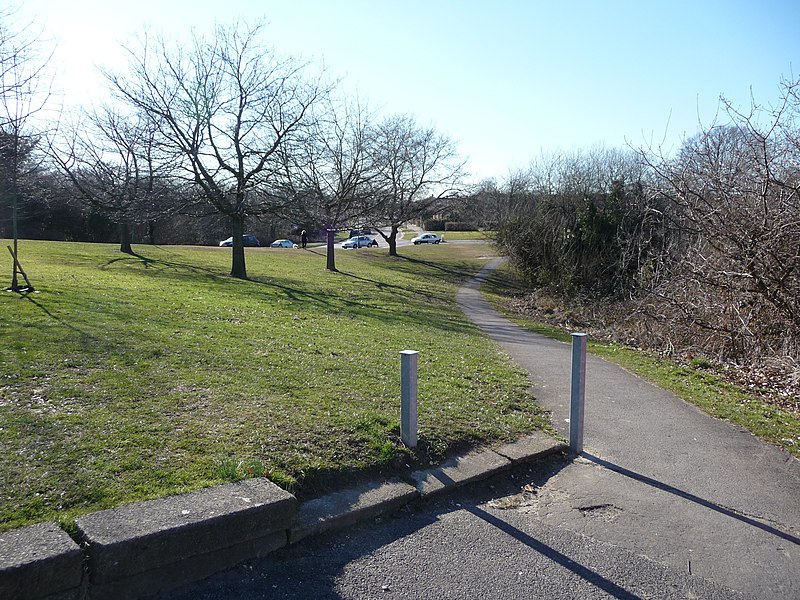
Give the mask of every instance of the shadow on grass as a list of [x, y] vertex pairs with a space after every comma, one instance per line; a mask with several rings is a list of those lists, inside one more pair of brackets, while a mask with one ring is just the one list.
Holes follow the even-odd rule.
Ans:
[[517, 296], [531, 291], [531, 287], [527, 286], [511, 273], [502, 268], [494, 271], [486, 278], [485, 282], [487, 287], [499, 295], [508, 296]]
[[230, 276], [206, 267], [200, 267], [193, 263], [178, 261], [169, 261], [162, 259], [155, 259], [135, 252], [132, 254], [127, 254], [111, 259], [107, 261], [98, 268], [105, 270], [119, 263], [129, 263], [133, 261], [139, 261], [145, 268], [147, 274], [147, 269], [151, 269], [161, 271], [171, 269], [175, 271], [175, 275], [186, 277], [188, 274], [205, 276], [215, 280], [219, 279], [228, 280], [232, 279]]
[[476, 273], [474, 266], [466, 262], [454, 265], [450, 264], [443, 264], [411, 257], [404, 255], [399, 255], [396, 257], [408, 263], [406, 270], [414, 273], [418, 273], [421, 266], [430, 270], [432, 274], [446, 275], [452, 283], [462, 283], [472, 278]]
[[[337, 296], [333, 302], [328, 294], [321, 292], [313, 292], [273, 282], [260, 284], [281, 290], [292, 301], [307, 307], [314, 307], [330, 314], [340, 314], [380, 321], [384, 323], [405, 324], [413, 328], [415, 324], [436, 328], [442, 331], [462, 333], [474, 331], [474, 327], [466, 321], [456, 320], [443, 315], [439, 318], [425, 318], [426, 313], [412, 302], [404, 303], [402, 311], [380, 306], [381, 299], [377, 298], [361, 301]], [[412, 295], [417, 304], [428, 304], [432, 301], [441, 302], [441, 298], [411, 290], [404, 294], [411, 299]], [[344, 273], [343, 275], [368, 282], [372, 280]], [[426, 302], [419, 303], [421, 298], [425, 298]], [[384, 284], [388, 287], [404, 288]], [[373, 282], [380, 287], [380, 282]]]
[[[418, 290], [408, 287], [393, 284], [378, 280], [360, 276], [353, 273], [336, 268], [335, 272], [344, 276], [360, 281], [373, 284], [380, 290], [396, 290], [410, 295], [414, 295], [418, 294]], [[326, 252], [320, 252], [313, 249], [308, 249], [307, 251], [318, 256], [327, 257]]]
[[[185, 261], [173, 261], [148, 257], [138, 253], [131, 255], [118, 256], [106, 262], [99, 268], [108, 269], [115, 265], [138, 261], [145, 267], [144, 274], [155, 277], [163, 276], [172, 280], [206, 281], [217, 285], [244, 284], [254, 285], [258, 288], [280, 291], [291, 301], [307, 308], [314, 308], [330, 314], [345, 314], [355, 317], [366, 317], [388, 323], [407, 323], [412, 327], [415, 323], [449, 332], [472, 332], [472, 327], [467, 323], [462, 323], [450, 318], [425, 318], [425, 313], [414, 309], [414, 302], [424, 304], [443, 303], [446, 299], [419, 288], [407, 287], [338, 270], [335, 272], [344, 277], [372, 284], [381, 292], [396, 292], [396, 296], [404, 296], [409, 301], [401, 303], [406, 310], [393, 310], [382, 305], [380, 298], [355, 299], [342, 296], [333, 296], [325, 292], [317, 292], [284, 283], [279, 280], [255, 276], [247, 279], [237, 279], [207, 267], [201, 267]], [[460, 280], [470, 278], [475, 272], [465, 265], [463, 270], [447, 269], [433, 262], [402, 258], [413, 264], [426, 267], [432, 275], [443, 271]], [[323, 258], [327, 255], [323, 250], [309, 249], [304, 250]], [[420, 274], [420, 268], [408, 268], [409, 273]], [[261, 300], [272, 301], [267, 295]]]
[[80, 335], [81, 339], [96, 342], [103, 341], [97, 337], [83, 330], [71, 323], [61, 318], [54, 314], [42, 303], [36, 300], [29, 295], [25, 295], [24, 299], [31, 303], [44, 313], [51, 319], [60, 325]]
[[144, 256], [136, 252], [130, 253], [121, 253], [119, 257], [111, 259], [99, 267], [102, 269], [112, 266], [119, 262], [126, 262], [130, 259], [134, 258], [138, 259], [143, 263], [145, 267], [149, 267], [151, 263], [157, 262], [155, 260]]
[[402, 293], [407, 296], [412, 297], [418, 297], [421, 295], [425, 295], [429, 298], [442, 299], [433, 295], [413, 288], [401, 286], [377, 280], [364, 277], [343, 271], [337, 271], [343, 276], [368, 283], [374, 284], [376, 288], [382, 291], [387, 290], [395, 290]]

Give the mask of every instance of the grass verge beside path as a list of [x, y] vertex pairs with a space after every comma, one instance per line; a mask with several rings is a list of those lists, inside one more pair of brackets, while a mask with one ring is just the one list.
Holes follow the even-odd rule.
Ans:
[[[21, 241], [20, 258], [38, 293], [26, 296], [0, 291], [0, 530], [54, 518], [67, 525], [80, 514], [138, 500], [185, 491], [249, 476], [266, 476], [303, 497], [375, 470], [394, 471], [437, 460], [462, 445], [512, 439], [546, 425], [547, 419], [529, 393], [526, 375], [461, 314], [454, 301], [457, 288], [485, 262], [486, 247], [408, 247], [395, 259], [376, 249], [337, 253], [338, 274], [325, 271], [325, 250], [247, 249], [249, 282], [229, 278], [230, 250], [217, 248], [135, 246], [140, 256], [121, 255], [113, 245]], [[410, 453], [399, 441], [399, 351], [419, 350], [420, 448]]]
[[[588, 340], [588, 350], [599, 357], [617, 364], [648, 381], [697, 406], [705, 412], [748, 430], [765, 441], [778, 445], [800, 459], [800, 420], [793, 414], [763, 400], [726, 381], [721, 377], [698, 366], [684, 366], [664, 358], [656, 357], [619, 344], [593, 340]], [[487, 299], [498, 310], [519, 325], [531, 331], [566, 342], [571, 342], [571, 333], [560, 328], [533, 321], [526, 316], [510, 310], [507, 301], [511, 294], [518, 294], [522, 292], [507, 266], [494, 272], [487, 281], [482, 290]]]

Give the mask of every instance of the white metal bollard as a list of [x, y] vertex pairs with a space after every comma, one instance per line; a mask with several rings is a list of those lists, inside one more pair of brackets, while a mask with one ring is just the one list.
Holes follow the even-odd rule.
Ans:
[[417, 381], [418, 376], [417, 371], [418, 355], [417, 351], [406, 350], [401, 352], [401, 439], [406, 446], [413, 448], [417, 447], [418, 435]]
[[581, 454], [583, 450], [584, 424], [585, 390], [587, 333], [572, 333], [572, 368], [571, 391], [570, 422], [570, 451], [574, 454]]

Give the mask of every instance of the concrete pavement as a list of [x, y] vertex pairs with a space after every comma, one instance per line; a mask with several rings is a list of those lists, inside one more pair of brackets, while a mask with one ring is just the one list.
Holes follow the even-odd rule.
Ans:
[[516, 509], [520, 491], [546, 479], [569, 463], [563, 457], [553, 456], [543, 462], [524, 464], [482, 482], [406, 506], [399, 512], [388, 514], [353, 527], [320, 535], [197, 583], [156, 597], [160, 600], [278, 600], [328, 599], [333, 600], [414, 600], [485, 599], [500, 600], [607, 599], [678, 599], [695, 598], [727, 600], [748, 597], [715, 583], [666, 566], [622, 548], [564, 528], [551, 526]]
[[[571, 529], [759, 598], [800, 598], [800, 462], [787, 453], [726, 422], [708, 416], [668, 392], [651, 385], [619, 367], [590, 355], [587, 359], [584, 455], [545, 482], [533, 502], [520, 510], [548, 524]], [[504, 319], [481, 297], [478, 288], [491, 271], [503, 263], [496, 258], [457, 296], [463, 311], [530, 373], [537, 399], [552, 411], [554, 424], [563, 435], [568, 435], [570, 346], [527, 331]]]

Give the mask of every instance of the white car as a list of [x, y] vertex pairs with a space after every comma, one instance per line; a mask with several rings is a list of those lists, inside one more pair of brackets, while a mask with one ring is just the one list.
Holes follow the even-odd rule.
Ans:
[[270, 244], [271, 248], [298, 248], [298, 245], [293, 243], [291, 240], [285, 239], [277, 239]]
[[[243, 246], [261, 246], [259, 241], [255, 235], [250, 234], [242, 235]], [[230, 237], [225, 240], [219, 242], [219, 247], [232, 247], [233, 243], [233, 237]]]
[[378, 247], [378, 243], [375, 239], [365, 235], [358, 235], [350, 238], [342, 243], [341, 247], [344, 249], [352, 248], [371, 247]]
[[426, 243], [438, 244], [442, 241], [442, 237], [436, 234], [430, 233], [424, 233], [420, 235], [411, 239], [411, 242], [415, 245]]

